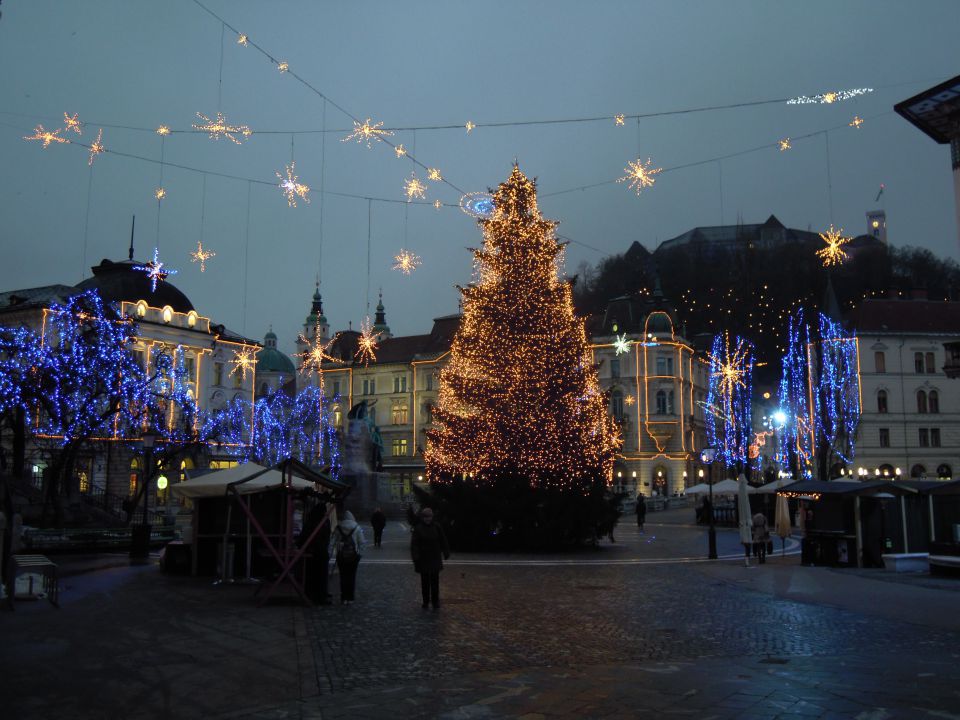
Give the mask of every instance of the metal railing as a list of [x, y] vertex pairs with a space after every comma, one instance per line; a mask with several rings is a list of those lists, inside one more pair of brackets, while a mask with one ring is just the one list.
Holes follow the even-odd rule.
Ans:
[[[122, 528], [98, 528], [26, 529], [23, 535], [23, 549], [33, 551], [93, 551], [113, 549], [127, 549], [131, 543], [131, 527]], [[174, 527], [170, 525], [152, 525], [150, 545], [157, 546], [174, 539]]]
[[81, 498], [89, 504], [105, 511], [114, 516], [119, 520], [126, 522], [128, 518], [128, 514], [126, 509], [129, 498], [107, 492], [103, 486], [92, 485], [85, 490], [81, 491]]

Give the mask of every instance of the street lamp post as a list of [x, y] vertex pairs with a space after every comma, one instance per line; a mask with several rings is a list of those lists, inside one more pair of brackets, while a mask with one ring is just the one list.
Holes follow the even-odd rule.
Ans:
[[142, 435], [141, 439], [144, 450], [144, 464], [142, 481], [144, 498], [143, 519], [142, 524], [131, 527], [131, 542], [130, 555], [131, 559], [144, 560], [148, 559], [151, 528], [149, 520], [149, 494], [153, 460], [153, 448], [157, 437], [154, 433], [148, 432]]
[[717, 449], [712, 447], [706, 447], [701, 452], [701, 462], [707, 465], [708, 471], [709, 512], [708, 547], [708, 559], [717, 559], [716, 533], [714, 519], [714, 510], [712, 472], [712, 465], [716, 457]]

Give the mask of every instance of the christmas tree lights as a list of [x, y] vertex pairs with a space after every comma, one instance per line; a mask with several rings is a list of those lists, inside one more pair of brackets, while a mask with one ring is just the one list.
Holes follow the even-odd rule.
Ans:
[[809, 329], [804, 322], [802, 308], [789, 318], [787, 350], [781, 361], [782, 372], [778, 396], [780, 410], [786, 417], [784, 428], [779, 433], [780, 444], [775, 458], [780, 466], [786, 468], [793, 466], [792, 459], [796, 460], [798, 478], [810, 479], [812, 475], [813, 438], [809, 430], [812, 417], [807, 388], [807, 360], [806, 349], [809, 343]]
[[718, 458], [729, 467], [736, 466], [742, 468], [748, 464], [752, 429], [751, 416], [752, 374], [754, 365], [752, 344], [737, 336], [735, 344], [731, 347], [729, 334], [725, 333], [714, 337], [710, 359], [710, 380], [706, 404], [717, 408], [717, 412], [706, 415], [707, 438], [710, 445], [718, 449]]
[[825, 315], [819, 314], [819, 356], [817, 386], [813, 394], [816, 423], [816, 430], [824, 445], [845, 463], [853, 461], [855, 447], [855, 437], [861, 412], [857, 338], [853, 332], [847, 333], [842, 326]]

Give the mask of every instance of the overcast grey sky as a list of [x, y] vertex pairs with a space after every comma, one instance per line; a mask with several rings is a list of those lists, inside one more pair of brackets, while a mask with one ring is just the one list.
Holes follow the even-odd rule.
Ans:
[[[663, 174], [639, 197], [618, 183], [541, 199], [541, 208], [574, 243], [567, 252], [567, 269], [625, 250], [634, 239], [649, 247], [698, 225], [763, 221], [772, 212], [788, 226], [824, 230], [832, 221], [854, 235], [865, 231], [865, 217], [882, 182], [891, 242], [957, 257], [949, 153], [892, 112], [894, 103], [957, 74], [956, 28], [960, 26], [960, 2], [830, 1], [489, 2], [357, 2], [204, 0], [205, 4], [350, 112], [398, 127], [631, 114], [769, 99], [871, 86], [874, 93], [835, 105], [770, 105], [644, 120], [617, 127], [611, 122], [398, 132], [394, 138], [465, 191], [481, 191], [506, 179], [514, 158], [545, 194], [614, 179], [637, 154], [666, 169], [833, 127], [829, 137], [833, 213], [831, 218], [824, 136], [796, 141], [788, 153], [773, 149]], [[165, 162], [270, 182], [291, 158], [290, 134], [257, 134], [258, 130], [309, 130], [323, 127], [324, 101], [226, 31], [220, 86], [221, 24], [193, 2], [4, 0], [0, 25], [0, 290], [79, 281], [90, 272], [81, 264], [91, 178], [86, 265], [125, 258], [132, 214], [137, 216], [137, 259], [147, 260], [157, 239], [159, 164], [103, 153], [90, 170], [82, 147], [24, 142], [35, 124], [61, 128], [65, 110], [87, 124], [80, 142], [91, 142], [100, 124], [188, 129], [198, 111], [213, 117], [222, 88], [221, 109], [229, 121], [250, 126], [255, 133], [240, 146], [200, 134], [176, 134], [165, 140]], [[217, 252], [203, 275], [187, 256], [201, 237], [202, 174], [166, 167], [159, 230], [160, 258], [181, 272], [171, 280], [212, 319], [260, 340], [272, 322], [282, 349], [289, 351], [307, 313], [320, 258], [325, 311], [334, 329], [359, 326], [367, 301], [367, 201], [320, 193], [322, 170], [327, 191], [401, 200], [412, 165], [383, 145], [370, 149], [327, 134], [306, 134], [295, 137], [296, 172], [312, 188], [310, 204], [289, 209], [278, 187], [251, 184], [248, 226], [247, 181], [207, 176], [202, 243]], [[396, 335], [428, 332], [432, 318], [457, 310], [456, 284], [470, 282], [472, 258], [464, 248], [482, 243], [475, 222], [458, 209], [373, 202], [370, 310], [382, 285], [389, 324]], [[155, 133], [105, 127], [102, 140], [107, 149], [159, 159], [161, 140]], [[393, 255], [404, 246], [423, 257], [423, 265], [410, 278], [390, 269]], [[428, 182], [427, 200], [456, 204], [460, 195], [448, 186]], [[350, 127], [349, 118], [328, 105], [327, 129]], [[867, 120], [859, 131], [845, 126], [856, 113]], [[243, 283], [247, 232], [249, 283]]]

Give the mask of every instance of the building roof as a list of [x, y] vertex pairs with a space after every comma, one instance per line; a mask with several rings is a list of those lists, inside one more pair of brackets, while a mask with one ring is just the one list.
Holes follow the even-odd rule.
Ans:
[[49, 285], [35, 288], [22, 289], [0, 293], [0, 312], [8, 310], [20, 310], [33, 307], [39, 308], [48, 307], [55, 304], [64, 304], [69, 297], [78, 293], [78, 288], [64, 285]]
[[256, 354], [256, 370], [257, 374], [264, 373], [278, 372], [287, 375], [295, 375], [295, 368], [293, 362], [290, 357], [273, 347], [265, 347]]
[[737, 245], [745, 243], [766, 244], [789, 244], [819, 241], [818, 233], [787, 228], [773, 215], [762, 223], [696, 227], [676, 237], [666, 240], [659, 245], [655, 253], [679, 247], [698, 243], [710, 246], [718, 246]]
[[899, 103], [893, 107], [896, 112], [940, 144], [946, 144], [960, 134], [960, 76], [955, 77]]
[[960, 302], [920, 300], [866, 299], [849, 315], [849, 322], [859, 334], [870, 333], [919, 335], [936, 334], [960, 335]]
[[195, 309], [189, 299], [178, 289], [168, 281], [159, 282], [154, 291], [151, 287], [151, 281], [144, 272], [133, 268], [144, 263], [128, 260], [116, 262], [104, 258], [99, 265], [92, 268], [94, 276], [83, 281], [76, 287], [80, 290], [97, 289], [104, 301], [118, 303], [122, 301], [136, 302], [142, 299], [155, 308], [169, 305], [175, 312], [187, 313]]
[[[436, 318], [430, 334], [394, 337], [380, 341], [376, 350], [376, 360], [371, 360], [369, 365], [382, 365], [434, 359], [449, 351], [460, 322], [460, 314]], [[339, 333], [330, 350], [331, 355], [340, 359], [347, 364], [354, 364], [360, 333], [353, 330], [347, 330]]]

